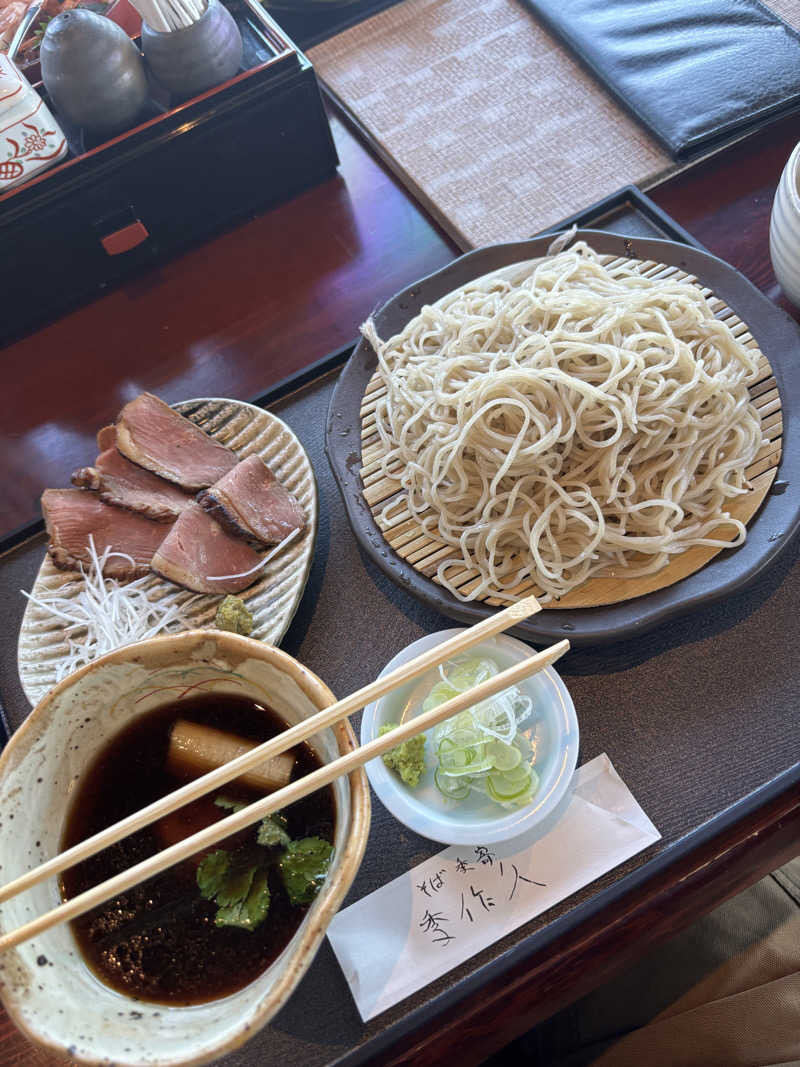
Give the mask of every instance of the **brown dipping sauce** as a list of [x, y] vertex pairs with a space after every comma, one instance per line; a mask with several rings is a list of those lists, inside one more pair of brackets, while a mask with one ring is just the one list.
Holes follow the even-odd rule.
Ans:
[[[73, 931], [87, 963], [102, 981], [124, 994], [149, 1001], [174, 1004], [196, 1004], [232, 994], [252, 981], [276, 959], [296, 931], [308, 907], [291, 905], [273, 867], [269, 873], [270, 907], [266, 919], [252, 931], [215, 925], [216, 903], [202, 899], [196, 883], [196, 869], [201, 856], [187, 860], [72, 922]], [[263, 742], [285, 729], [277, 714], [246, 698], [227, 695], [203, 695], [154, 710], [120, 732], [95, 759], [84, 778], [69, 811], [61, 847], [68, 848], [184, 784], [165, 768], [171, 726], [179, 718], [220, 729], [252, 741]], [[217, 794], [252, 802], [261, 794], [230, 784], [161, 821], [141, 830], [63, 874], [62, 895], [66, 900], [163, 849], [168, 845], [230, 814], [212, 803]], [[333, 842], [334, 804], [332, 789], [327, 786], [285, 809], [291, 838], [317, 836]], [[292, 750], [297, 757], [292, 780], [319, 768], [320, 762], [306, 744]], [[230, 849], [255, 839], [255, 826], [219, 843], [215, 848]]]

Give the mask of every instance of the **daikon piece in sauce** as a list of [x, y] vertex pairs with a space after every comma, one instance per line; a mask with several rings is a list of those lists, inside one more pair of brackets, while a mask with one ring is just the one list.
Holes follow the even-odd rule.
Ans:
[[[87, 963], [103, 982], [129, 996], [160, 1003], [195, 1004], [226, 996], [249, 984], [276, 959], [296, 931], [309, 906], [291, 903], [281, 876], [279, 851], [256, 844], [257, 826], [226, 839], [210, 851], [227, 850], [240, 865], [255, 855], [268, 875], [269, 909], [265, 919], [252, 929], [217, 925], [218, 904], [203, 897], [198, 886], [198, 867], [207, 853], [185, 861], [72, 922], [74, 934]], [[68, 815], [61, 849], [67, 848], [185, 784], [169, 770], [167, 756], [171, 728], [178, 719], [209, 726], [258, 743], [278, 734], [285, 727], [278, 715], [246, 698], [227, 695], [205, 695], [157, 709], [123, 729], [95, 759], [82, 781]], [[62, 874], [62, 897], [70, 898], [231, 813], [213, 801], [250, 803], [261, 795], [233, 783], [125, 839]], [[326, 787], [284, 809], [286, 831], [293, 842], [312, 837], [333, 842], [334, 806], [332, 788]], [[315, 770], [320, 763], [308, 745], [297, 746], [293, 780]]]

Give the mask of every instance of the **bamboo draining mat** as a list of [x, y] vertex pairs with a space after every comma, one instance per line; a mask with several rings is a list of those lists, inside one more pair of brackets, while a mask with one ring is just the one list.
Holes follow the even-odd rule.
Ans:
[[[375, 428], [375, 410], [378, 402], [385, 394], [385, 388], [376, 371], [367, 386], [361, 406], [361, 473], [364, 496], [376, 523], [392, 549], [419, 572], [435, 582], [437, 568], [445, 560], [458, 558], [456, 550], [426, 533], [408, 510], [405, 494], [396, 478], [384, 473], [382, 464], [385, 451]], [[753, 487], [749, 493], [732, 499], [727, 509], [730, 514], [746, 523], [750, 521], [762, 503], [775, 476], [781, 454], [782, 424], [781, 402], [775, 378], [767, 358], [760, 352], [758, 379], [750, 388], [750, 394], [760, 415], [764, 440], [761, 450], [746, 473]], [[696, 546], [678, 556], [659, 572], [635, 578], [615, 577], [598, 577], [591, 579], [562, 599], [545, 605], [552, 608], [584, 608], [613, 604], [662, 589], [699, 570], [721, 550], [713, 547]], [[740, 343], [758, 351], [757, 343], [739, 317], [707, 288], [699, 286], [718, 318], [727, 323]], [[697, 280], [676, 267], [646, 261], [641, 264], [641, 273], [649, 277]], [[460, 571], [451, 569], [448, 576], [465, 596], [477, 581], [477, 572], [462, 567]], [[513, 592], [518, 596], [541, 593], [532, 580], [517, 587]], [[611, 271], [622, 265], [630, 266], [631, 260], [607, 256], [602, 258]], [[478, 599], [491, 606], [500, 606], [507, 601], [485, 596]]]

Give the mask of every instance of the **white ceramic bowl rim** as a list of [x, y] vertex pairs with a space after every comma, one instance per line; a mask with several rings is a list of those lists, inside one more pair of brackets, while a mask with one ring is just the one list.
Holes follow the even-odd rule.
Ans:
[[[573, 703], [566, 686], [553, 668], [549, 667], [538, 675], [547, 685], [558, 710], [562, 726], [555, 741], [561, 748], [561, 759], [556, 762], [552, 773], [542, 778], [540, 789], [530, 805], [489, 820], [460, 817], [457, 823], [441, 816], [419, 800], [379, 758], [366, 763], [367, 774], [374, 790], [386, 807], [399, 821], [427, 838], [446, 844], [491, 844], [511, 839], [525, 832], [552, 812], [567, 791], [577, 763], [579, 747], [579, 727]], [[427, 635], [403, 649], [388, 663], [378, 677], [382, 677], [411, 658], [464, 631], [462, 626]], [[479, 644], [475, 649], [491, 654], [487, 646], [493, 644], [516, 661], [530, 656], [535, 650], [517, 639], [502, 634]], [[367, 706], [362, 717], [361, 730], [361, 745], [375, 737], [387, 698]]]

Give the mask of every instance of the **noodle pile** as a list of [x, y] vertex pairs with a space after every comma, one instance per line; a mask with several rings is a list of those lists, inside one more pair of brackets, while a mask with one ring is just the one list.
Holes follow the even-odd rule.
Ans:
[[[672, 556], [696, 545], [735, 546], [745, 541], [746, 527], [724, 511], [727, 500], [749, 489], [744, 473], [761, 446], [761, 424], [746, 387], [756, 379], [758, 353], [740, 346], [726, 325], [717, 320], [699, 289], [688, 281], [646, 279], [632, 263], [608, 271], [591, 248], [582, 242], [560, 253], [524, 266], [512, 277], [491, 274], [422, 309], [400, 334], [381, 342], [370, 319], [362, 329], [378, 355], [378, 372], [387, 390], [376, 409], [376, 427], [384, 449], [383, 474], [401, 481], [406, 506], [428, 535], [454, 549], [439, 565], [435, 579], [463, 601], [490, 596], [511, 602], [535, 585], [546, 602], [561, 597], [593, 575], [643, 575], [662, 569]], [[480, 576], [465, 582], [464, 567]]]

